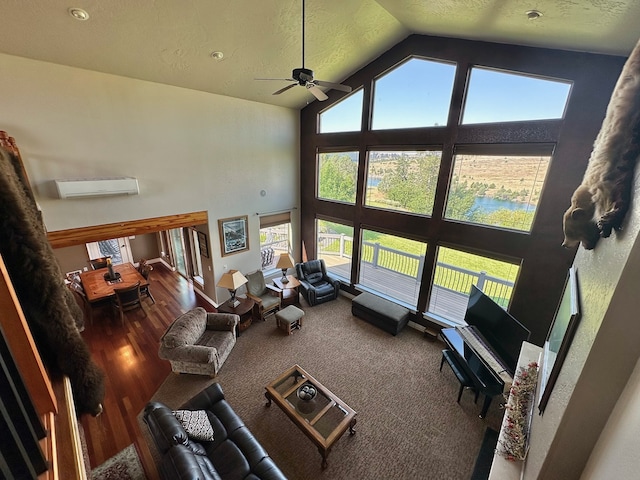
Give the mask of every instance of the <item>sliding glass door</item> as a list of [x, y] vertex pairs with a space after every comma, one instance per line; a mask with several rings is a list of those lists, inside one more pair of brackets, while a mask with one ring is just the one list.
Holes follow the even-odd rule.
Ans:
[[173, 229], [169, 231], [169, 236], [172, 252], [173, 265], [180, 274], [186, 278], [189, 278], [189, 273], [187, 269], [187, 261], [185, 244], [183, 234], [183, 229]]

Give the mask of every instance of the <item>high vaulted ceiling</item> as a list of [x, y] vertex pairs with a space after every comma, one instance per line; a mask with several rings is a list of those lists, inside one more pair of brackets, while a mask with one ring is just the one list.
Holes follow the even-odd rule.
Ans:
[[[295, 87], [279, 95], [271, 94], [288, 84], [283, 81], [256, 81], [258, 77], [291, 78], [292, 69], [302, 67], [301, 34], [302, 0], [48, 0], [44, 1], [0, 0], [0, 52], [70, 66], [293, 108], [301, 108], [315, 99], [304, 87]], [[315, 71], [315, 78], [332, 82], [341, 82], [410, 34], [425, 34], [621, 55], [628, 55], [640, 36], [640, 0], [306, 0], [305, 66]], [[81, 7], [90, 15], [87, 21], [76, 20], [67, 13], [70, 7]], [[535, 9], [543, 14], [536, 20], [528, 20], [526, 12]], [[225, 55], [219, 61], [210, 56], [217, 50]]]

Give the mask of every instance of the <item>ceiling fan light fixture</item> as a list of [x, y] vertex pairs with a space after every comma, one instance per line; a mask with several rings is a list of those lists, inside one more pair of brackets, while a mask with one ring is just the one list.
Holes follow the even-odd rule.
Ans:
[[68, 10], [69, 15], [73, 18], [80, 21], [85, 21], [89, 19], [89, 13], [84, 10], [80, 8], [76, 7], [69, 7]]

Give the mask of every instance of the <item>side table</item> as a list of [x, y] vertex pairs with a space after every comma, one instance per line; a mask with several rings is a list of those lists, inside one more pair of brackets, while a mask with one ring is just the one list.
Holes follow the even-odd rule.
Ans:
[[277, 278], [273, 280], [275, 286], [282, 290], [282, 306], [283, 308], [289, 305], [299, 305], [299, 289], [300, 283], [297, 278], [291, 275], [288, 275], [287, 278], [289, 280], [287, 284], [282, 282], [282, 277]]
[[247, 329], [252, 324], [252, 311], [255, 303], [253, 299], [247, 297], [245, 298], [236, 297], [240, 302], [240, 304], [234, 308], [227, 301], [218, 306], [218, 311], [224, 313], [229, 313], [238, 315], [240, 318], [240, 323], [237, 325], [236, 334], [238, 338], [241, 332]]

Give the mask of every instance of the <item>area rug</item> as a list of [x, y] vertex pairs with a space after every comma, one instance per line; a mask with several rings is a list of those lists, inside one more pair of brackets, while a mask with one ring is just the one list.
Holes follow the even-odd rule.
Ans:
[[146, 476], [136, 450], [133, 443], [122, 450], [99, 466], [92, 470], [91, 475], [91, 480], [146, 480]]

